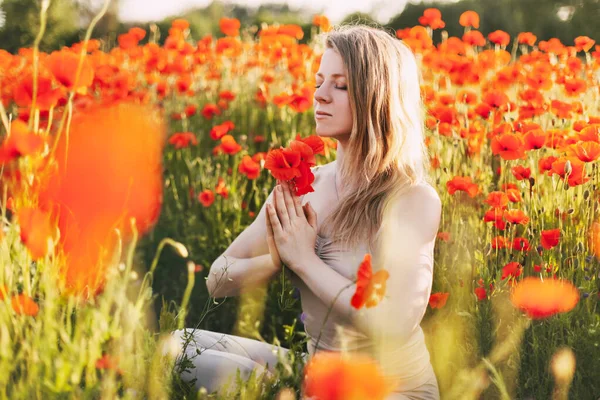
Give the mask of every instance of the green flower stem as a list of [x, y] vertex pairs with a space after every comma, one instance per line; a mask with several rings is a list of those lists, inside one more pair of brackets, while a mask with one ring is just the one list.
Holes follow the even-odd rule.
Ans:
[[326, 321], [327, 321], [333, 307], [338, 298], [343, 291], [349, 288], [357, 282], [354, 281], [349, 284], [343, 287], [336, 295], [332, 301], [332, 302], [326, 314], [315, 345], [315, 352], [318, 351], [318, 347]]
[[183, 329], [185, 326], [185, 318], [187, 314], [187, 308], [189, 301], [195, 282], [195, 267], [192, 262], [188, 262], [187, 266], [188, 268], [188, 282], [184, 294], [179, 314], [178, 315], [178, 329]]

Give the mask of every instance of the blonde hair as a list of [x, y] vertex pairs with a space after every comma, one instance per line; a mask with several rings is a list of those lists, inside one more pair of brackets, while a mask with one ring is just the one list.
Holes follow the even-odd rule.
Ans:
[[348, 246], [353, 246], [366, 239], [372, 247], [380, 228], [385, 224], [385, 215], [394, 198], [412, 186], [424, 181], [429, 182], [429, 156], [424, 141], [424, 121], [417, 63], [414, 55], [408, 46], [383, 30], [362, 25], [346, 25], [337, 27], [325, 35], [325, 45], [339, 53], [342, 57], [348, 78], [348, 90], [353, 121], [353, 125], [348, 144], [344, 149], [343, 163], [339, 167], [341, 181], [346, 189], [337, 207], [323, 222], [333, 240]]

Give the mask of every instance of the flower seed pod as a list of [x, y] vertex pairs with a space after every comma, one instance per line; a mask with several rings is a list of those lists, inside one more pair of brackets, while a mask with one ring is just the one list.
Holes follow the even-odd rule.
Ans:
[[570, 175], [572, 172], [572, 166], [570, 160], [567, 160], [564, 167], [564, 172], [566, 175]]

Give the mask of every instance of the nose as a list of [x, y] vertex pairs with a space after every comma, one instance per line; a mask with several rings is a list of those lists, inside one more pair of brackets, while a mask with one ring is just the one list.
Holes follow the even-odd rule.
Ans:
[[330, 103], [331, 101], [331, 97], [329, 93], [327, 91], [324, 86], [326, 85], [322, 84], [315, 92], [314, 97], [315, 100], [320, 103]]

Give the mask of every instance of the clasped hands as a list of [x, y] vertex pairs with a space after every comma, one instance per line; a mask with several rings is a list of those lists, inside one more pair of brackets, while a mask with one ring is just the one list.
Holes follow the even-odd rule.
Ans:
[[267, 242], [274, 265], [280, 268], [282, 263], [297, 274], [304, 267], [315, 254], [314, 248], [317, 236], [317, 214], [309, 203], [302, 206], [300, 197], [296, 196], [292, 193], [293, 189], [289, 183], [284, 181], [277, 184], [273, 193], [273, 202], [266, 205]]

